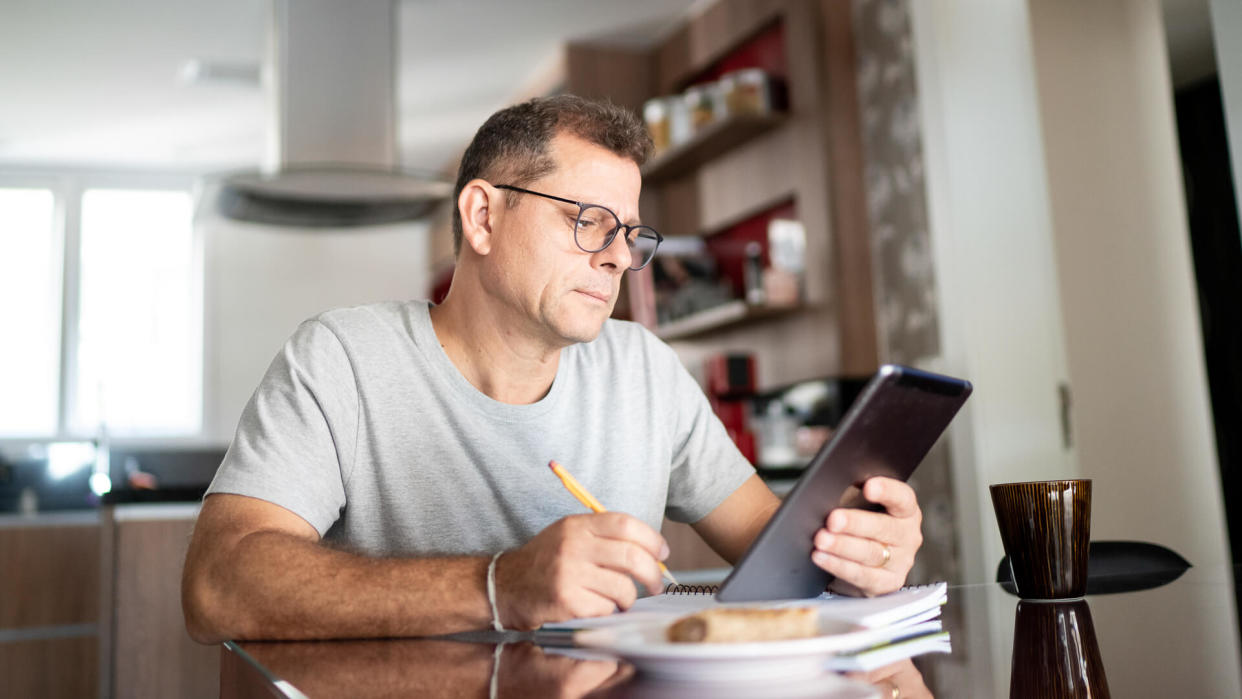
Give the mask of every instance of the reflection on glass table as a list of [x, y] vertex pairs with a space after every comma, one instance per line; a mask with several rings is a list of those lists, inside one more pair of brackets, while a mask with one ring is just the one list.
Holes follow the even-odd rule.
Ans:
[[836, 674], [789, 682], [669, 683], [646, 677], [625, 662], [592, 651], [540, 646], [530, 634], [476, 633], [465, 640], [412, 639], [308, 642], [229, 642], [222, 653], [221, 696], [321, 697], [438, 696], [664, 697], [669, 696], [943, 697], [988, 696], [1242, 696], [1233, 581], [1235, 570], [1224, 566], [1198, 566], [1163, 586], [1129, 592], [1088, 596], [1083, 600], [1042, 605], [1016, 599], [994, 582], [950, 586], [944, 616], [952, 641], [952, 653], [923, 655], [866, 673]]
[[1014, 653], [1011, 666], [1010, 698], [1029, 697], [1106, 698], [1110, 695], [1089, 606], [1084, 598], [1073, 601], [1043, 602], [1019, 602], [1016, 609], [1014, 627]]

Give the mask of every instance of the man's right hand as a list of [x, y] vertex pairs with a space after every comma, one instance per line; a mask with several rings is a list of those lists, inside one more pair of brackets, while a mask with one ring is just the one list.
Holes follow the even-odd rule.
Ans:
[[502, 625], [509, 629], [530, 630], [546, 623], [575, 618], [607, 615], [618, 609], [628, 609], [637, 597], [636, 579], [653, 593], [661, 588], [662, 578], [658, 563], [668, 556], [668, 546], [661, 535], [641, 520], [623, 513], [606, 512], [565, 517], [546, 528], [520, 548], [504, 553], [497, 562], [495, 577], [497, 601]]

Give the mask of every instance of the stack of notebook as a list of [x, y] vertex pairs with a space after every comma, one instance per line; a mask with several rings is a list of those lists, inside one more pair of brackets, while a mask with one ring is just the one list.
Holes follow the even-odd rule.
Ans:
[[[631, 629], [663, 627], [680, 617], [717, 606], [729, 607], [772, 608], [813, 605], [818, 607], [824, 635], [816, 638], [777, 642], [795, 654], [799, 646], [832, 648], [821, 656], [826, 669], [842, 671], [875, 669], [906, 658], [930, 652], [950, 652], [950, 640], [940, 621], [941, 607], [947, 600], [947, 586], [944, 582], [906, 588], [890, 594], [871, 598], [855, 598], [826, 593], [815, 599], [740, 603], [721, 603], [714, 600], [714, 586], [671, 586], [662, 594], [639, 599], [630, 610], [610, 616], [575, 620], [546, 627], [539, 632], [544, 641], [558, 639], [617, 653], [632, 660], [639, 660], [639, 655], [650, 657], [659, 650], [651, 647], [661, 645], [659, 634], [621, 633]], [[686, 644], [667, 644], [669, 656], [686, 654]]]

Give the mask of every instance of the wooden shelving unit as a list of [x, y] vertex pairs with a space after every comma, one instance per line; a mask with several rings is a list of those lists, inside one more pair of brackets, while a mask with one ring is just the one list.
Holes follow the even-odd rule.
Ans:
[[642, 169], [644, 184], [651, 186], [689, 173], [719, 157], [724, 153], [781, 126], [787, 118], [784, 114], [777, 113], [768, 115], [736, 115], [727, 117], [706, 127], [686, 142], [670, 148], [649, 161]]
[[755, 320], [773, 318], [790, 314], [805, 308], [801, 305], [781, 306], [777, 307], [750, 305], [740, 299], [698, 312], [657, 326], [654, 334], [665, 340], [683, 339], [705, 334]]
[[[799, 303], [787, 308], [752, 307], [740, 300], [660, 324], [652, 269], [627, 277], [628, 313], [665, 340], [676, 340], [695, 356], [742, 351], [761, 357], [761, 381], [766, 384], [790, 383], [813, 376], [871, 374], [878, 365], [871, 268], [850, 4], [832, 0], [716, 0], [650, 47], [626, 49], [602, 42], [575, 43], [567, 53], [567, 91], [590, 97], [605, 98], [641, 113], [646, 100], [680, 94], [687, 88], [743, 68], [760, 68], [779, 86], [781, 111], [764, 115], [734, 115], [705, 127], [691, 139], [659, 154], [643, 167], [642, 217], [666, 236], [699, 236], [708, 241], [719, 266], [733, 282], [738, 256], [748, 241], [760, 242], [749, 221], [778, 206], [791, 205], [806, 234]], [[763, 265], [772, 264], [765, 247]]]

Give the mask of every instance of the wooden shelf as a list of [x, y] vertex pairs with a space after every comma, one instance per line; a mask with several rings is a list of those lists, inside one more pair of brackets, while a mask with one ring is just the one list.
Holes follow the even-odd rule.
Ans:
[[687, 141], [670, 148], [656, 156], [642, 168], [644, 182], [650, 184], [671, 179], [694, 170], [719, 156], [725, 152], [779, 127], [787, 118], [785, 114], [776, 113], [765, 115], [738, 115], [727, 117], [706, 127]]
[[749, 321], [786, 315], [802, 309], [803, 305], [784, 306], [776, 307], [750, 305], [741, 300], [735, 300], [657, 326], [654, 331], [657, 336], [665, 340], [670, 340], [690, 337]]

